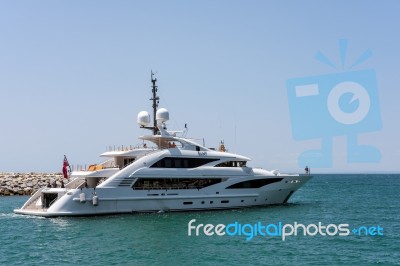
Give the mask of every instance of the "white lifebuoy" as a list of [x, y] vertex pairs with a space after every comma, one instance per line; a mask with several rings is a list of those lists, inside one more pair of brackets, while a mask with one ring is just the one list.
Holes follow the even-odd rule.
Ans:
[[94, 195], [92, 199], [93, 205], [94, 206], [98, 206], [98, 196], [96, 195]]
[[81, 203], [85, 203], [86, 201], [86, 197], [85, 193], [81, 192], [83, 193], [80, 193], [80, 197], [79, 195], [80, 201]]

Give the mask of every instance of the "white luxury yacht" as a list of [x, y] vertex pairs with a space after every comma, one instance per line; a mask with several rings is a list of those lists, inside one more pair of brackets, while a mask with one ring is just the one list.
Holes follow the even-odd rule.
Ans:
[[[227, 152], [222, 142], [218, 149], [207, 148], [187, 138], [177, 136], [177, 132], [167, 131], [165, 122], [169, 120], [169, 112], [163, 108], [157, 109], [159, 101], [157, 94], [156, 80], [152, 74], [153, 116], [153, 125], [150, 126], [150, 114], [144, 110], [138, 114], [138, 122], [142, 128], [151, 129], [153, 134], [139, 137], [144, 143], [141, 147], [120, 149], [106, 152], [100, 156], [112, 158], [98, 165], [91, 165], [87, 171], [71, 172], [70, 181], [64, 188], [41, 188], [19, 209], [14, 210], [15, 213], [48, 217], [61, 216], [74, 216], [145, 212], [185, 211], [236, 208], [286, 203], [293, 193], [306, 183], [311, 178], [310, 174], [297, 175], [282, 174], [275, 170], [269, 171], [259, 168], [253, 168], [246, 165], [250, 158]], [[156, 147], [147, 147], [150, 142]]]

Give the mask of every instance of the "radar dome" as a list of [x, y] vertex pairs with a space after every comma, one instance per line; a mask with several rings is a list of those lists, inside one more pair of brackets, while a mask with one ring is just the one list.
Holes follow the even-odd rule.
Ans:
[[137, 123], [142, 126], [148, 126], [150, 123], [150, 114], [146, 111], [142, 111], [138, 114], [137, 119]]
[[158, 121], [165, 122], [169, 120], [169, 114], [168, 110], [164, 108], [160, 108], [156, 113], [156, 120]]

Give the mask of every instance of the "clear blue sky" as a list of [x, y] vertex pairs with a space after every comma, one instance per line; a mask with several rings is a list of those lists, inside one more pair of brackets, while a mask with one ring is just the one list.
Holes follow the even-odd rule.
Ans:
[[395, 1], [132, 1], [0, 1], [0, 171], [60, 171], [64, 153], [72, 164], [87, 164], [100, 162], [98, 155], [110, 145], [134, 145], [141, 142], [136, 137], [148, 133], [137, 127], [136, 116], [139, 111], [150, 110], [150, 69], [156, 70], [162, 105], [170, 111], [169, 129], [181, 129], [186, 122], [189, 127], [189, 136], [205, 139], [207, 146], [216, 146], [222, 138], [230, 150], [252, 158], [250, 165], [290, 172], [301, 172], [304, 167], [298, 164], [298, 156], [305, 150], [319, 147], [321, 139], [297, 141], [292, 136], [286, 81], [290, 78], [324, 75], [339, 72], [315, 59], [315, 54], [320, 51], [336, 63], [340, 65], [339, 39], [348, 39], [347, 61], [352, 62], [367, 49], [371, 49], [373, 56], [352, 70], [375, 69], [382, 122], [382, 130], [358, 135], [359, 141], [377, 147], [382, 157], [379, 163], [346, 163], [346, 136], [333, 137], [333, 167], [318, 169], [322, 172], [400, 171], [399, 113], [400, 77], [398, 72], [400, 59], [400, 38], [398, 32], [400, 3]]

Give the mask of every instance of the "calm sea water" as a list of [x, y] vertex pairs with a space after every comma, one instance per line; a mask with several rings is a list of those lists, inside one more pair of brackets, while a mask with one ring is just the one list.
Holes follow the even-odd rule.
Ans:
[[[389, 265], [400, 265], [400, 175], [317, 175], [294, 195], [289, 204], [277, 206], [236, 210], [176, 213], [122, 215], [95, 217], [67, 218], [41, 218], [12, 214], [13, 209], [22, 206], [28, 197], [0, 197], [0, 265], [7, 265], [147, 265], [245, 265], [249, 264], [280, 265], [294, 264], [335, 265], [368, 265], [372, 264]], [[254, 224], [260, 222], [265, 225], [272, 223], [292, 224], [296, 222], [307, 225], [320, 222], [324, 225], [345, 223], [350, 225], [350, 229], [362, 226], [383, 226], [383, 236], [359, 236], [352, 233], [348, 236], [291, 236], [284, 241], [278, 236], [256, 236], [247, 241], [245, 236], [188, 236], [188, 222], [192, 219], [196, 219], [196, 224], [229, 224], [234, 222]]]

